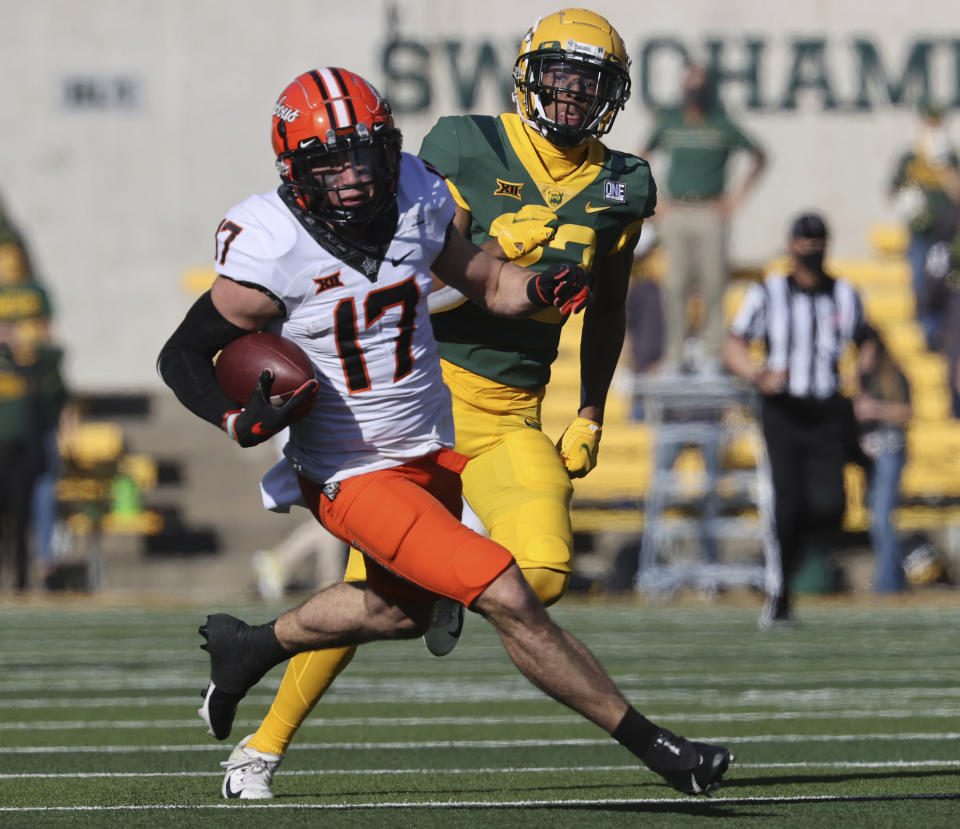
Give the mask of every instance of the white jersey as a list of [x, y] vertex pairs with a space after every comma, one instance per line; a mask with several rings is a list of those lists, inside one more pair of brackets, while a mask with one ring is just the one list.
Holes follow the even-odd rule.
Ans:
[[442, 377], [426, 301], [432, 287], [430, 268], [443, 247], [455, 206], [444, 180], [426, 169], [419, 158], [403, 153], [398, 190], [399, 219], [396, 231], [375, 277], [366, 276], [321, 247], [293, 215], [275, 191], [249, 197], [228, 212], [218, 232], [217, 273], [236, 281], [261, 286], [281, 302], [285, 313], [266, 329], [296, 342], [311, 357], [320, 386], [316, 402], [308, 417], [292, 426], [285, 454], [297, 471], [318, 483], [333, 482], [366, 472], [388, 468], [452, 445], [454, 436], [450, 396]]

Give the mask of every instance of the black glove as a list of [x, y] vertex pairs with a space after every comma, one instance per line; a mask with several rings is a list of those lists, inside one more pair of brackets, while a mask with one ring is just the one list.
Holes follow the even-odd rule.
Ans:
[[243, 447], [249, 447], [265, 441], [293, 422], [303, 417], [309, 410], [316, 398], [319, 385], [316, 379], [309, 380], [299, 387], [283, 405], [275, 406], [270, 401], [270, 391], [275, 377], [269, 369], [265, 369], [260, 376], [257, 385], [243, 410], [227, 412], [223, 418], [223, 429]]
[[563, 314], [576, 313], [585, 306], [589, 298], [589, 289], [587, 283], [587, 274], [579, 266], [572, 263], [552, 265], [552, 266], [530, 278], [526, 286], [528, 300], [539, 308], [554, 306]]

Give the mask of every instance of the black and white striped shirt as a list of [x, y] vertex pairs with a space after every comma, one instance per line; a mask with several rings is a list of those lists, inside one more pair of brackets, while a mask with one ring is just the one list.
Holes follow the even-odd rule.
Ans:
[[786, 393], [792, 397], [826, 399], [837, 393], [839, 386], [839, 361], [849, 343], [860, 344], [874, 333], [865, 318], [861, 300], [855, 288], [844, 280], [825, 276], [814, 291], [803, 290], [792, 276], [773, 272], [761, 283], [751, 285], [729, 329], [733, 335], [749, 340], [764, 340], [767, 352], [767, 368], [775, 371], [788, 370]]

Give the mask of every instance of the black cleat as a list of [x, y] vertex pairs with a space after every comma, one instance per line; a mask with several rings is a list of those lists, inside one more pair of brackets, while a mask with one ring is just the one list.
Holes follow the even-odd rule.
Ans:
[[226, 614], [212, 614], [207, 617], [207, 621], [198, 631], [206, 641], [201, 647], [209, 653], [211, 668], [209, 686], [203, 694], [204, 702], [198, 713], [208, 726], [210, 734], [220, 741], [229, 736], [239, 703], [246, 693], [262, 676], [249, 668], [244, 653], [251, 627], [241, 620]]
[[230, 734], [240, 701], [242, 697], [225, 693], [217, 688], [212, 680], [202, 694], [204, 702], [198, 710], [198, 714], [208, 726], [208, 733], [220, 741], [226, 739]]
[[644, 754], [642, 758], [649, 768], [662, 776], [667, 783], [679, 791], [692, 795], [709, 794], [720, 782], [729, 765], [735, 758], [725, 747], [689, 741], [661, 728], [654, 743]]

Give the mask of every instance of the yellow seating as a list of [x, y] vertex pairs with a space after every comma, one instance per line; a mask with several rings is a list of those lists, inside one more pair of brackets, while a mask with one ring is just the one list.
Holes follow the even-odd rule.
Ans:
[[868, 234], [869, 241], [872, 248], [878, 255], [886, 257], [904, 257], [909, 241], [909, 235], [906, 229], [900, 224], [879, 223], [872, 226]]

